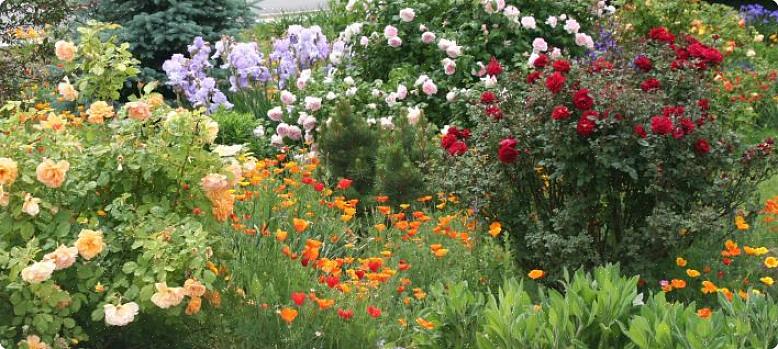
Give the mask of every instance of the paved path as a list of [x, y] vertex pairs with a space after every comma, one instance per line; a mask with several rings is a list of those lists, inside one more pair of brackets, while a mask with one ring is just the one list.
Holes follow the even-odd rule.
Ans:
[[257, 11], [261, 15], [267, 15], [288, 12], [308, 11], [321, 9], [327, 6], [327, 0], [262, 0], [257, 5], [261, 8]]

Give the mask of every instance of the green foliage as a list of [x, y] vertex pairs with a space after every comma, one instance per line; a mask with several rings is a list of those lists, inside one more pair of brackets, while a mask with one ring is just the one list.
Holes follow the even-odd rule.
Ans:
[[429, 137], [424, 132], [429, 126], [425, 120], [415, 125], [410, 125], [406, 118], [399, 118], [395, 123], [395, 129], [389, 132], [382, 132], [380, 143], [377, 153], [376, 172], [376, 183], [374, 191], [379, 194], [386, 195], [395, 203], [405, 203], [413, 201], [426, 192], [424, 177], [418, 165], [429, 152], [425, 140]]
[[422, 314], [424, 318], [437, 324], [434, 331], [418, 332], [414, 338], [414, 344], [421, 348], [473, 348], [476, 340], [476, 331], [482, 320], [482, 313], [486, 304], [486, 300], [483, 294], [470, 289], [467, 282], [463, 281], [454, 284], [450, 284], [445, 287], [441, 284], [434, 285], [430, 292], [431, 304]]
[[79, 92], [79, 97], [86, 101], [95, 100], [119, 100], [120, 92], [129, 78], [135, 77], [139, 73], [138, 62], [129, 50], [130, 45], [125, 42], [118, 44], [118, 36], [112, 31], [118, 29], [118, 25], [89, 21], [85, 27], [79, 27], [77, 30], [80, 36], [75, 58], [71, 61], [64, 63], [65, 72], [77, 76], [75, 85]]
[[93, 15], [100, 20], [122, 25], [121, 37], [124, 42], [130, 43], [133, 54], [141, 60], [143, 66], [147, 68], [143, 74], [152, 74], [161, 67], [163, 62], [175, 53], [184, 52], [194, 36], [200, 36], [210, 41], [216, 41], [223, 35], [233, 35], [252, 22], [254, 15], [245, 0], [208, 0], [186, 1], [162, 0], [101, 0]]
[[322, 125], [318, 142], [319, 149], [322, 154], [322, 160], [329, 175], [334, 179], [345, 178], [353, 180], [352, 187], [359, 193], [363, 195], [369, 195], [373, 189], [376, 170], [376, 162], [378, 143], [377, 131], [369, 126], [365, 119], [356, 116], [352, 111], [352, 106], [344, 102], [339, 104], [333, 115], [332, 119]]
[[261, 158], [271, 155], [275, 151], [269, 147], [269, 141], [264, 132], [266, 126], [261, 119], [255, 118], [252, 114], [246, 113], [242, 113], [232, 110], [220, 109], [209, 116], [219, 124], [219, 133], [215, 141], [216, 144], [231, 145], [247, 145], [254, 155]]

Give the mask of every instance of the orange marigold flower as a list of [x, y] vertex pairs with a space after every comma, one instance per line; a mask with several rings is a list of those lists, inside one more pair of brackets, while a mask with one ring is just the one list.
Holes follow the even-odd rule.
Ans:
[[294, 228], [298, 233], [302, 233], [303, 232], [309, 227], [310, 223], [309, 221], [302, 219], [297, 218], [293, 218], [293, 224]]
[[423, 329], [431, 330], [435, 328], [435, 324], [420, 317], [416, 319], [416, 323], [420, 325]]
[[291, 325], [298, 315], [298, 311], [292, 308], [284, 307], [286, 308], [281, 309], [278, 314], [279, 314], [280, 318], [288, 324], [286, 325]]
[[536, 280], [541, 278], [545, 276], [545, 272], [542, 270], [537, 269], [533, 269], [528, 273], [528, 277], [534, 280]]
[[774, 268], [778, 267], [778, 259], [775, 257], [774, 257], [770, 256], [772, 257], [767, 257], [764, 261], [764, 265], [768, 268]]
[[498, 222], [494, 222], [490, 224], [489, 229], [489, 233], [492, 237], [496, 238], [501, 233], [502, 229], [501, 224]]
[[706, 280], [702, 282], [702, 292], [706, 294], [717, 293], [718, 289], [715, 284], [707, 280]]
[[681, 257], [677, 257], [676, 260], [676, 262], [677, 266], [681, 267], [685, 267], [687, 264], [687, 260]]
[[686, 283], [684, 280], [680, 279], [672, 279], [671, 282], [672, 287], [676, 289], [682, 289], [686, 287]]

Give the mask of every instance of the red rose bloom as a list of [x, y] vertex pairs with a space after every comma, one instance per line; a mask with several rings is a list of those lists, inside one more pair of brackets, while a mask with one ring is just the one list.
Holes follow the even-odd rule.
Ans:
[[633, 129], [635, 134], [638, 136], [642, 138], [646, 138], [647, 136], [647, 134], [643, 125], [637, 124], [639, 125], [635, 125]]
[[641, 89], [645, 92], [650, 92], [658, 90], [662, 87], [660, 81], [655, 78], [650, 78], [643, 81], [640, 85]]
[[546, 78], [545, 84], [548, 89], [554, 94], [556, 94], [560, 92], [564, 86], [566, 78], [559, 72], [555, 72]]
[[595, 120], [599, 119], [600, 120], [604, 119], [603, 115], [608, 115], [606, 114], [602, 114], [602, 115], [596, 111], [592, 110], [588, 110], [583, 112], [581, 116], [582, 118], [586, 118], [590, 120]]
[[694, 147], [695, 152], [700, 155], [704, 155], [710, 152], [710, 144], [704, 139], [700, 139], [695, 142]]
[[675, 37], [667, 28], [663, 27], [657, 27], [650, 30], [648, 36], [654, 40], [671, 44], [675, 41]]
[[590, 119], [587, 117], [581, 117], [578, 122], [576, 130], [579, 135], [583, 137], [588, 137], [592, 135], [595, 131], [596, 125], [595, 121]]
[[487, 107], [485, 111], [486, 115], [498, 120], [502, 119], [503, 115], [502, 109], [495, 105], [492, 105]]
[[702, 111], [706, 111], [710, 109], [709, 99], [701, 99], [699, 100], [698, 100], [697, 104]]
[[497, 98], [495, 94], [491, 91], [486, 91], [482, 93], [480, 100], [482, 104], [491, 104], [496, 102]]
[[549, 63], [549, 59], [547, 55], [543, 54], [541, 54], [535, 59], [533, 63], [534, 67], [538, 69], [542, 69]]
[[556, 106], [552, 111], [552, 112], [551, 116], [553, 120], [557, 120], [557, 121], [566, 119], [570, 117], [571, 113], [569, 109], [565, 106]]
[[672, 136], [672, 137], [676, 139], [680, 139], [684, 137], [685, 135], [684, 130], [680, 127], [676, 127], [673, 129]]
[[580, 89], [574, 93], [573, 98], [573, 102], [576, 108], [583, 111], [588, 110], [592, 108], [594, 103], [593, 99], [589, 95], [589, 89]]
[[504, 163], [507, 164], [515, 162], [518, 157], [519, 153], [516, 149], [517, 141], [512, 138], [506, 138], [499, 143], [498, 156], [499, 160]]
[[670, 134], [673, 130], [673, 125], [672, 121], [669, 117], [665, 116], [655, 116], [651, 118], [651, 128], [653, 133], [659, 135], [665, 135]]
[[541, 77], [541, 73], [540, 71], [536, 71], [531, 73], [527, 76], [527, 83], [532, 84], [533, 84]]
[[680, 123], [681, 127], [685, 135], [687, 135], [693, 133], [696, 127], [695, 123], [690, 119], [688, 118], [681, 118]]
[[457, 139], [456, 135], [449, 131], [449, 133], [444, 136], [441, 140], [441, 147], [447, 149], [453, 144], [457, 141]]
[[635, 66], [641, 70], [645, 72], [648, 72], [652, 70], [653, 66], [652, 60], [649, 58], [645, 56], [642, 55], [637, 57], [634, 61]]
[[560, 59], [553, 62], [552, 66], [554, 70], [555, 71], [564, 74], [568, 73], [571, 69], [571, 65], [568, 60]]
[[466, 152], [468, 148], [466, 144], [464, 142], [460, 141], [455, 141], [452, 145], [447, 148], [448, 153], [453, 156], [457, 156], [462, 155]]
[[486, 67], [486, 71], [487, 75], [495, 76], [499, 76], [503, 71], [503, 69], [501, 65], [498, 60], [494, 57], [491, 57], [489, 62]]
[[598, 57], [592, 64], [592, 69], [594, 72], [598, 72], [605, 71], [613, 69], [613, 64], [609, 61], [607, 60], [603, 57]]

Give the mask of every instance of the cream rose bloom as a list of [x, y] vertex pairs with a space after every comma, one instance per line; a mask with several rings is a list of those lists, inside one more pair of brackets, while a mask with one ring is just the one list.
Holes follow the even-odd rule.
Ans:
[[50, 349], [50, 347], [45, 343], [36, 335], [31, 335], [26, 338], [25, 343], [26, 344], [28, 349]]
[[151, 110], [150, 106], [146, 102], [140, 101], [131, 102], [126, 104], [127, 113], [128, 117], [134, 120], [140, 121], [144, 121], [151, 117]]
[[113, 106], [103, 101], [97, 101], [92, 103], [87, 111], [88, 116], [87, 121], [94, 124], [102, 124], [106, 118], [110, 118], [114, 115], [114, 111]]
[[26, 193], [25, 198], [22, 209], [23, 212], [31, 216], [36, 216], [40, 213], [40, 209], [39, 204], [41, 201], [41, 199], [33, 197], [30, 193]]
[[5, 191], [2, 185], [0, 185], [0, 207], [6, 207], [9, 205], [10, 201], [10, 193]]
[[86, 260], [90, 260], [99, 255], [104, 250], [105, 246], [103, 238], [103, 233], [100, 231], [96, 231], [85, 229], [83, 229], [79, 234], [78, 238], [74, 246], [78, 249], [79, 254]]
[[179, 305], [182, 301], [185, 295], [185, 290], [180, 287], [171, 288], [167, 286], [168, 285], [164, 282], [162, 283], [156, 283], [155, 285], [157, 292], [151, 297], [151, 301], [160, 308], [165, 309], [175, 306]]
[[75, 247], [68, 247], [64, 245], [60, 245], [54, 252], [49, 253], [44, 256], [44, 260], [48, 260], [54, 262], [56, 266], [55, 270], [60, 270], [68, 268], [74, 264], [78, 255], [78, 249]]
[[43, 260], [45, 261], [36, 262], [28, 266], [21, 271], [21, 276], [23, 280], [29, 283], [33, 284], [37, 284], [45, 281], [49, 279], [56, 268], [55, 262], [48, 260]]
[[65, 81], [58, 84], [57, 89], [58, 92], [63, 99], [67, 101], [74, 101], [78, 98], [79, 94], [75, 87], [68, 82], [69, 81]]
[[18, 176], [18, 164], [13, 160], [9, 158], [1, 157], [0, 160], [0, 185], [6, 185], [10, 186], [14, 183]]
[[104, 305], [104, 309], [105, 321], [108, 326], [124, 326], [132, 322], [137, 314], [139, 313], [139, 308], [138, 304], [134, 302], [118, 305], [108, 304]]
[[55, 162], [49, 159], [46, 159], [38, 165], [36, 171], [37, 179], [46, 186], [50, 188], [59, 188], [65, 180], [66, 174], [69, 169], [70, 165], [68, 161], [62, 160], [55, 163]]
[[209, 143], [213, 143], [217, 137], [219, 132], [219, 125], [216, 121], [212, 120], [208, 120], [205, 124], [206, 137], [206, 142]]
[[207, 192], [215, 192], [225, 190], [231, 186], [226, 175], [211, 173], [202, 178], [201, 183], [201, 187]]
[[184, 284], [185, 294], [190, 297], [201, 297], [206, 293], [206, 288], [203, 284], [198, 281], [194, 279], [187, 279]]
[[164, 97], [162, 94], [158, 93], [151, 93], [147, 98], [148, 102], [153, 108], [157, 108], [163, 105], [164, 103]]
[[55, 53], [58, 59], [68, 62], [72, 61], [75, 57], [77, 49], [75, 45], [71, 42], [65, 41], [60, 40], [55, 43]]

